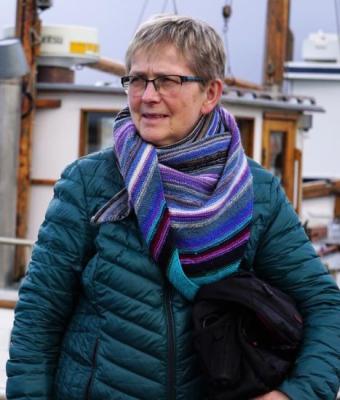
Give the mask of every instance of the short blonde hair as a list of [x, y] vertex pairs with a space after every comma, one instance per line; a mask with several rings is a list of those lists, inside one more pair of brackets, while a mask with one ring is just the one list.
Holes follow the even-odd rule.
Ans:
[[158, 15], [142, 24], [136, 32], [127, 50], [125, 59], [127, 71], [130, 71], [133, 57], [136, 52], [140, 50], [148, 52], [156, 50], [165, 44], [171, 44], [175, 46], [183, 56], [188, 63], [188, 65], [195, 75], [200, 77], [207, 81], [215, 79], [224, 79], [225, 59], [225, 54], [223, 42], [221, 38], [213, 28], [205, 22], [189, 17], [174, 15]]

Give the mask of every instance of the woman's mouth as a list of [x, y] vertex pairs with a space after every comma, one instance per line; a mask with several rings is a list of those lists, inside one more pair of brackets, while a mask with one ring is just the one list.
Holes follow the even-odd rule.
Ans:
[[154, 120], [166, 118], [167, 116], [166, 114], [152, 113], [143, 113], [142, 115], [142, 119], [143, 118], [150, 120]]

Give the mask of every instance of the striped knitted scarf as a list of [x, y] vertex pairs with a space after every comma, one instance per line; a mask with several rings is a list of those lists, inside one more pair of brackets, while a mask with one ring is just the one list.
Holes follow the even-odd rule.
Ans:
[[114, 129], [114, 146], [120, 168], [129, 196], [129, 201], [135, 212], [142, 233], [154, 260], [171, 282], [187, 299], [192, 300], [200, 286], [223, 278], [237, 270], [249, 238], [253, 204], [252, 178], [241, 143], [239, 130], [233, 117], [224, 108], [216, 107], [208, 116], [202, 117], [194, 130], [183, 140], [175, 144], [157, 149], [151, 144], [144, 141], [138, 134], [127, 109], [123, 110], [116, 118]]

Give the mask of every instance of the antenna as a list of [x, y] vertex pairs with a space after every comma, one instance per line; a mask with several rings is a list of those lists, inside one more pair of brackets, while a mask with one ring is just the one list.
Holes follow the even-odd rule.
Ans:
[[230, 59], [231, 60], [228, 41], [228, 33], [229, 23], [230, 17], [232, 13], [232, 0], [228, 1], [230, 2], [226, 1], [225, 5], [222, 8], [222, 15], [224, 20], [223, 33], [223, 37], [226, 54], [226, 75], [228, 76], [232, 76], [231, 63]]
[[337, 61], [338, 62], [340, 62], [340, 23], [339, 16], [340, 18], [339, 11], [338, 1], [334, 0], [335, 8], [336, 24], [337, 34], [337, 38], [339, 50], [339, 55]]
[[176, 4], [176, 0], [173, 0], [173, 6], [174, 12], [177, 16], [178, 12], [177, 5]]

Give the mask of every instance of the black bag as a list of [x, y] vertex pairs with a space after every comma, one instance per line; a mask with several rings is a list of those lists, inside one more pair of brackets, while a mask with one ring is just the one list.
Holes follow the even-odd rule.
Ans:
[[194, 345], [202, 365], [208, 388], [208, 398], [215, 400], [247, 400], [275, 389], [287, 375], [296, 357], [303, 330], [302, 319], [290, 297], [256, 277], [253, 273], [242, 271], [218, 282], [206, 285], [201, 288], [195, 298], [193, 309], [194, 331]]

